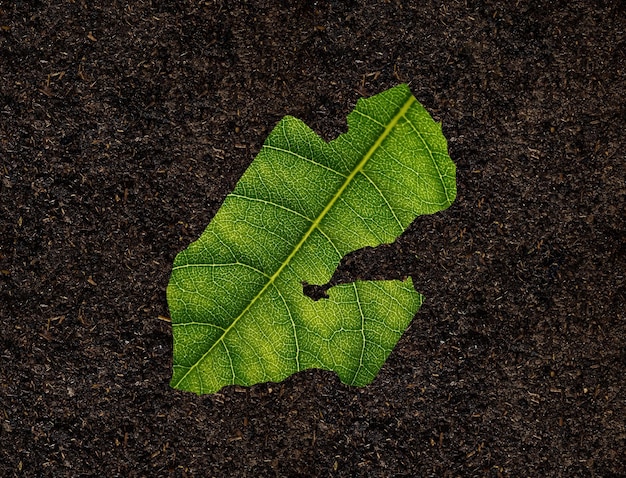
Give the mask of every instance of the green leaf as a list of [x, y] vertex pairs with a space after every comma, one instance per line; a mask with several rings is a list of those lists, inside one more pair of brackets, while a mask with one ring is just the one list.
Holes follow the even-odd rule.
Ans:
[[279, 122], [250, 166], [199, 239], [176, 257], [167, 293], [174, 335], [174, 361], [171, 387], [202, 394], [213, 393], [227, 385], [238, 384], [247, 386], [262, 382], [279, 381], [301, 370], [317, 368], [335, 371], [344, 383], [361, 387], [371, 382], [421, 305], [422, 296], [414, 290], [412, 281], [364, 281], [330, 287], [327, 298], [315, 301], [303, 294], [303, 283], [323, 285], [328, 282], [343, 257], [351, 251], [394, 241], [417, 216], [443, 210], [453, 202], [456, 194], [455, 167], [450, 158], [442, 131], [404, 84], [368, 99], [361, 99], [348, 118], [348, 132], [327, 144], [300, 120], [287, 116]]

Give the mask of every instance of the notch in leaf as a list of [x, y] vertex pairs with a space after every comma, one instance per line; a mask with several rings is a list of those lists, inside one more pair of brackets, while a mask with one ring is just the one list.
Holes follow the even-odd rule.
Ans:
[[327, 298], [315, 301], [303, 294], [302, 283], [326, 285], [344, 255], [361, 248], [393, 242], [417, 216], [442, 211], [454, 201], [456, 194], [455, 166], [449, 156], [441, 128], [412, 95], [407, 85], [400, 85], [368, 99], [360, 99], [348, 118], [348, 131], [327, 144], [299, 119], [287, 116], [272, 130], [261, 150], [199, 239], [176, 257], [167, 293], [172, 320], [174, 347], [172, 387], [201, 394], [218, 392], [224, 385], [250, 385], [269, 381], [278, 382], [295, 373], [312, 367], [335, 371], [344, 383], [362, 387], [373, 380], [422, 303], [422, 296], [414, 289], [411, 277], [404, 281], [359, 281], [329, 288]]

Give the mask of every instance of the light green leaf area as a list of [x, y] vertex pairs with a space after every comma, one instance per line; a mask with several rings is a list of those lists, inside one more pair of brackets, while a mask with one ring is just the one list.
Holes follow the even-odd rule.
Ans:
[[213, 393], [232, 383], [247, 386], [266, 381], [278, 382], [295, 373], [312, 367], [335, 371], [344, 383], [361, 387], [371, 382], [421, 305], [422, 297], [414, 288], [410, 278], [404, 281], [362, 281], [330, 287], [328, 297], [315, 301], [303, 294], [303, 283], [326, 285], [344, 256], [360, 248], [393, 242], [418, 215], [435, 213], [448, 207], [456, 197], [455, 167], [449, 156], [443, 131], [403, 84], [373, 97], [359, 100], [355, 109], [348, 117], [348, 132], [327, 144], [299, 119], [286, 116], [269, 135], [263, 147], [200, 238], [176, 257], [167, 293], [172, 320], [174, 343], [173, 387], [201, 394]]

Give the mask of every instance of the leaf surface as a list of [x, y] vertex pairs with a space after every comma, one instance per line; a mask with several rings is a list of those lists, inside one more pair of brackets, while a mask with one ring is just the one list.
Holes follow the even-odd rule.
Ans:
[[318, 368], [335, 371], [344, 383], [361, 387], [371, 382], [421, 305], [422, 297], [414, 288], [410, 277], [404, 281], [359, 281], [329, 288], [328, 298], [315, 301], [303, 294], [303, 283], [326, 285], [344, 255], [364, 247], [393, 242], [418, 215], [435, 213], [448, 207], [456, 197], [455, 167], [450, 158], [441, 128], [412, 95], [407, 85], [400, 85], [368, 99], [361, 99], [348, 118], [348, 132], [327, 144], [299, 119], [287, 116], [272, 130], [261, 150], [199, 239], [176, 257], [167, 293], [172, 320], [174, 347], [172, 387], [201, 394], [216, 392], [228, 384], [249, 385], [269, 381], [278, 382], [303, 369]]

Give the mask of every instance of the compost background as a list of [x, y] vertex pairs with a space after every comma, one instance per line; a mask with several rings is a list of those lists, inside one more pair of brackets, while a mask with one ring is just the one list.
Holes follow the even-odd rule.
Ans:
[[[320, 477], [585, 476], [626, 476], [626, 186], [625, 182], [626, 12], [624, 1], [450, 2], [394, 1], [160, 1], [29, 1], [0, 1], [0, 476], [112, 476]], [[200, 235], [279, 119], [287, 114], [301, 118], [328, 141], [346, 130], [345, 118], [360, 97], [377, 93], [404, 81], [443, 127], [458, 174], [458, 198], [451, 208], [437, 215], [419, 218], [396, 243], [346, 257], [333, 283], [362, 279], [396, 279], [410, 275], [427, 300], [372, 385], [361, 389], [344, 386], [331, 372], [305, 371], [279, 384], [226, 388], [216, 395], [199, 397], [170, 389], [172, 336], [165, 293], [174, 256]]]

